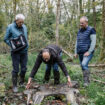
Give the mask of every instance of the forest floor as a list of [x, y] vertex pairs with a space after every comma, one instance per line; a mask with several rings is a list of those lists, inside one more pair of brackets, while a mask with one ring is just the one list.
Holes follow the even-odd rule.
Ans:
[[[80, 93], [78, 97], [80, 97], [79, 104], [80, 105], [105, 105], [105, 68], [100, 67], [96, 68], [97, 67], [91, 67], [91, 81], [90, 85], [86, 88], [83, 87], [82, 73], [79, 64], [75, 64], [68, 62], [66, 65], [72, 80], [78, 81], [79, 85], [78, 89]], [[24, 93], [25, 87], [19, 87], [19, 92], [17, 93], [13, 93], [12, 90], [11, 73], [12, 68], [11, 63], [11, 57], [7, 55], [6, 56], [0, 55], [0, 59], [3, 59], [2, 61], [0, 60], [0, 105], [26, 105], [27, 101], [27, 97]], [[42, 82], [44, 75], [43, 76], [44, 71], [43, 68], [45, 68], [43, 63], [40, 69], [35, 77], [35, 82], [42, 84]], [[45, 104], [48, 105], [65, 105], [65, 103], [61, 100], [57, 100], [53, 98], [55, 97], [49, 97], [46, 99], [48, 104]], [[25, 84], [26, 84], [30, 73], [32, 68], [32, 66], [34, 63], [34, 62], [36, 55], [31, 55], [30, 53], [30, 58], [28, 64], [28, 69], [29, 69], [26, 75], [26, 80]], [[59, 78], [63, 78], [61, 80], [61, 83], [66, 83], [66, 79], [61, 71], [60, 70], [61, 77]], [[51, 75], [51, 80], [53, 77], [53, 75]], [[55, 104], [49, 104], [50, 103], [57, 103]]]

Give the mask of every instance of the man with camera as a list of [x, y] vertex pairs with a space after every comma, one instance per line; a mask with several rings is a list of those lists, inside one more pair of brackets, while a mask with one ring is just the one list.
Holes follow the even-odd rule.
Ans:
[[[13, 67], [12, 74], [13, 92], [18, 92], [17, 84], [18, 72], [20, 77], [19, 85], [21, 85], [22, 86], [24, 82], [25, 75], [27, 68], [28, 52], [27, 54], [28, 49], [28, 45], [27, 32], [27, 28], [24, 24], [24, 20], [25, 18], [23, 14], [17, 14], [15, 18], [15, 20], [12, 24], [8, 25], [7, 30], [6, 28], [6, 33], [4, 39], [5, 43], [9, 46], [11, 47], [11, 51], [12, 63]], [[19, 72], [19, 64], [21, 69], [20, 74]]]

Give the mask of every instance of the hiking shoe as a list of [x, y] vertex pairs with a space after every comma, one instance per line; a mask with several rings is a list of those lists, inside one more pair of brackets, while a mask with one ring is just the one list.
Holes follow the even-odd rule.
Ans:
[[14, 93], [18, 92], [18, 88], [17, 87], [13, 87], [13, 91]]

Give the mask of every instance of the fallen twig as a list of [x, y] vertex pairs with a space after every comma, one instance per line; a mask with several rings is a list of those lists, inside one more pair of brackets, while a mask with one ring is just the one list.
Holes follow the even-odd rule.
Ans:
[[92, 81], [97, 82], [104, 84], [105, 84], [105, 82], [99, 80], [93, 79], [92, 80]]

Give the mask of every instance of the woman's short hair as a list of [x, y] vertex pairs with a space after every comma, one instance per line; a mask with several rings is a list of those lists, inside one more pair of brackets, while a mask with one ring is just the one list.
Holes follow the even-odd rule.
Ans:
[[22, 14], [18, 14], [15, 16], [15, 20], [21, 19], [24, 20], [25, 18], [26, 17]]

